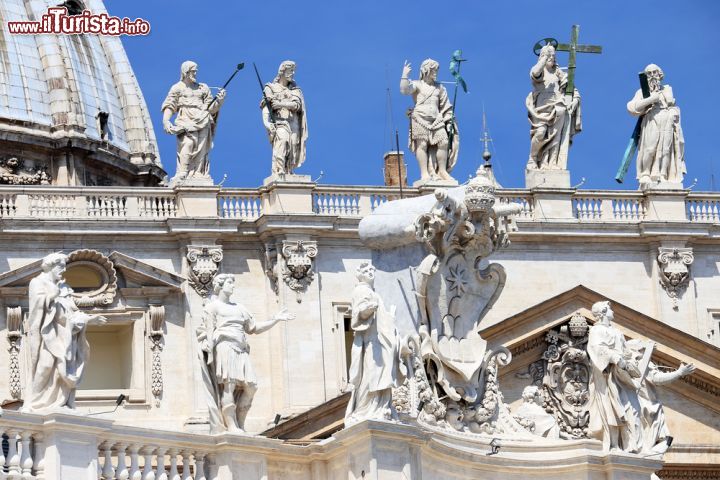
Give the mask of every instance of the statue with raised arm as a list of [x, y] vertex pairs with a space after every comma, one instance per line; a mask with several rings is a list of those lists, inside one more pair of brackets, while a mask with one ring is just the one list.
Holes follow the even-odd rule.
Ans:
[[[662, 404], [659, 400], [657, 393], [656, 386], [671, 383], [695, 371], [695, 365], [682, 363], [677, 370], [661, 371], [660, 367], [650, 360], [647, 365], [647, 371], [639, 383], [637, 394], [638, 401], [636, 407], [636, 413], [639, 417], [641, 426], [639, 438], [639, 451], [645, 453], [664, 454], [669, 447], [668, 440], [670, 433], [666, 423], [665, 416]], [[631, 359], [637, 363], [642, 363], [643, 357], [648, 356], [647, 349], [649, 348], [647, 344], [638, 340], [629, 340], [627, 345], [631, 353]]]
[[245, 419], [257, 388], [257, 379], [251, 363], [247, 335], [261, 333], [268, 330], [280, 321], [294, 320], [295, 315], [283, 310], [266, 322], [257, 322], [246, 308], [230, 300], [234, 290], [234, 276], [229, 274], [219, 274], [213, 280], [213, 296], [203, 310], [203, 323], [196, 331], [200, 349], [201, 368], [206, 389], [210, 420], [212, 432], [243, 432]]
[[[450, 101], [445, 87], [437, 81], [439, 65], [437, 61], [427, 58], [420, 66], [420, 79], [410, 80], [411, 65], [405, 61], [400, 82], [400, 92], [405, 95], [411, 95], [415, 103], [409, 114], [410, 119], [409, 148], [415, 155], [418, 161], [421, 175], [420, 183], [436, 180], [455, 181], [450, 174], [457, 161], [459, 146], [459, 136]], [[453, 132], [451, 145], [451, 134]]]
[[552, 44], [547, 44], [541, 49], [537, 63], [531, 69], [530, 74], [533, 90], [526, 98], [526, 106], [531, 127], [531, 146], [527, 169], [567, 169], [567, 160], [560, 155], [563, 142], [567, 141], [569, 146], [572, 142], [572, 137], [581, 130], [580, 97], [576, 88], [570, 102], [564, 93], [568, 80], [568, 75], [560, 69], [556, 62], [556, 51]]
[[[172, 180], [173, 184], [181, 183], [192, 178], [212, 182], [209, 172], [209, 154], [213, 144], [213, 139], [219, 111], [225, 97], [225, 90], [221, 89], [215, 98], [206, 84], [197, 82], [198, 65], [191, 61], [184, 61], [181, 66], [181, 79], [171, 87], [167, 96], [162, 105], [164, 130], [169, 134], [176, 135], [177, 139], [177, 166], [176, 173]], [[175, 114], [175, 124], [170, 120]]]
[[65, 282], [63, 277], [66, 267], [67, 255], [60, 253], [54, 253], [42, 258], [42, 272], [30, 281], [29, 288], [28, 341], [30, 352], [30, 363], [28, 385], [24, 406], [24, 411], [33, 411], [60, 408], [74, 409], [75, 394], [89, 356], [89, 346], [86, 336], [86, 327], [90, 324], [105, 324], [105, 318], [99, 315], [90, 315], [78, 309], [72, 297], [72, 290]]
[[308, 137], [305, 103], [302, 91], [295, 82], [294, 78], [296, 67], [295, 62], [287, 60], [282, 62], [278, 69], [278, 73], [273, 81], [264, 85], [263, 90], [263, 98], [261, 102], [262, 117], [272, 148], [272, 173], [276, 175], [290, 174], [304, 163], [306, 156], [306, 144]]
[[387, 310], [380, 296], [374, 289], [375, 267], [369, 262], [363, 262], [356, 271], [358, 283], [353, 291], [351, 327], [354, 332], [349, 375], [349, 383], [352, 387], [351, 397], [346, 410], [345, 419], [346, 426], [366, 419], [387, 420], [397, 419], [397, 414], [392, 403], [392, 388], [400, 385], [404, 381], [405, 369], [404, 364], [400, 362], [400, 344], [395, 327], [395, 306]]
[[645, 99], [642, 90], [638, 89], [633, 98], [627, 103], [627, 109], [631, 115], [642, 118], [637, 160], [637, 175], [641, 188], [662, 182], [676, 183], [680, 189], [686, 169], [684, 155], [684, 139], [680, 121], [680, 110], [677, 106], [671, 86], [661, 84], [664, 74], [661, 68], [654, 64], [650, 64], [644, 70], [647, 79], [650, 95]]

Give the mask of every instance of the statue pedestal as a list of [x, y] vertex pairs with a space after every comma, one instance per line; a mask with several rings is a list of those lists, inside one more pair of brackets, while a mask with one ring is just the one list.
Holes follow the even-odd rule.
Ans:
[[643, 183], [639, 185], [639, 190], [643, 191], [654, 190], [683, 190], [683, 184], [676, 182], [661, 181], [654, 183]]
[[174, 177], [169, 181], [168, 185], [170, 188], [187, 187], [210, 187], [214, 186], [214, 180], [209, 176], [196, 176], [180, 179]]
[[526, 169], [525, 174], [526, 184], [526, 188], [530, 189], [537, 188], [570, 188], [570, 174], [568, 170], [552, 169]]
[[431, 193], [437, 188], [450, 188], [455, 187], [459, 185], [458, 181], [454, 179], [446, 180], [434, 179], [429, 180], [417, 180], [411, 185], [415, 188], [419, 188], [421, 194]]
[[262, 210], [264, 214], [311, 214], [314, 212], [313, 203], [313, 197], [312, 193], [316, 185], [309, 175], [303, 175], [287, 174], [285, 175], [272, 175], [263, 180], [263, 184], [266, 189], [266, 193], [262, 194]]

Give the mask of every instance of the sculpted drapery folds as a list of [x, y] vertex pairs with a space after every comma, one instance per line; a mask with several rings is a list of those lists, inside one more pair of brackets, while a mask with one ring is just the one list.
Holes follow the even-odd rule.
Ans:
[[201, 369], [206, 392], [211, 428], [213, 432], [243, 432], [245, 419], [257, 388], [257, 379], [251, 363], [247, 335], [262, 333], [281, 321], [292, 320], [295, 316], [284, 310], [275, 315], [271, 320], [264, 322], [257, 322], [246, 308], [229, 300], [234, 290], [234, 275], [220, 274], [213, 279], [213, 295], [203, 310], [203, 321], [196, 331], [200, 349]]
[[654, 345], [650, 342], [631, 340], [626, 342], [622, 333], [611, 325], [613, 314], [608, 302], [598, 302], [591, 308], [598, 321], [590, 330], [587, 349], [592, 364], [593, 380], [591, 384], [590, 419], [590, 435], [603, 440], [604, 448], [616, 448], [632, 453], [662, 454], [669, 448], [666, 440], [669, 436], [662, 405], [659, 401], [655, 386], [671, 382], [693, 372], [696, 368], [691, 364], [681, 364], [678, 369], [663, 373], [658, 366], [650, 360]]
[[589, 433], [591, 437], [601, 439], [606, 449], [617, 448], [630, 452], [639, 452], [638, 438], [641, 427], [639, 420], [634, 411], [635, 386], [630, 379], [641, 376], [637, 366], [629, 361], [624, 335], [611, 324], [614, 317], [613, 312], [608, 302], [596, 302], [591, 309], [598, 322], [590, 328], [587, 349], [592, 367], [592, 381], [590, 385], [590, 401], [589, 410], [590, 414]]
[[92, 323], [105, 324], [105, 318], [99, 315], [89, 315], [79, 310], [72, 298], [72, 289], [65, 283], [63, 276], [66, 267], [67, 255], [60, 253], [54, 253], [45, 257], [42, 262], [42, 272], [29, 283], [29, 313], [28, 318], [29, 330], [28, 337], [30, 353], [30, 376], [24, 409], [28, 411], [57, 408], [74, 408], [75, 392], [83, 374], [84, 368], [89, 356], [89, 346], [85, 333], [87, 325]]
[[644, 70], [647, 77], [650, 94], [649, 98], [644, 98], [641, 89], [637, 90], [633, 98], [628, 102], [627, 107], [630, 114], [634, 116], [642, 116], [641, 133], [638, 147], [637, 170], [637, 177], [641, 186], [661, 182], [669, 182], [681, 184], [686, 170], [684, 158], [684, 139], [680, 121], [680, 110], [676, 105], [671, 86], [661, 84], [664, 74], [658, 65], [650, 64]]
[[415, 103], [414, 107], [410, 112], [409, 148], [417, 158], [421, 174], [420, 182], [426, 182], [432, 180], [453, 180], [450, 174], [457, 161], [459, 146], [459, 136], [456, 122], [454, 120], [452, 107], [445, 87], [437, 81], [437, 76], [439, 65], [435, 60], [427, 59], [420, 66], [420, 79], [415, 81], [408, 79], [412, 67], [406, 62], [403, 68], [400, 84], [401, 94], [412, 96]]
[[[219, 90], [217, 97], [214, 101], [210, 89], [206, 84], [197, 82], [197, 64], [191, 61], [185, 61], [181, 67], [181, 80], [172, 86], [162, 106], [164, 130], [169, 134], [177, 135], [177, 168], [174, 180], [179, 181], [195, 177], [203, 179], [209, 179], [209, 153], [211, 149], [219, 110], [224, 100], [225, 90]], [[172, 115], [176, 115], [174, 126], [171, 121]]]
[[303, 94], [301, 90], [294, 81], [296, 65], [291, 61], [283, 61], [274, 80], [264, 85], [264, 95], [270, 103], [267, 105], [264, 97], [261, 102], [262, 116], [272, 147], [272, 173], [279, 175], [290, 174], [304, 163], [306, 156], [306, 145], [308, 133], [305, 104]]
[[[572, 99], [568, 105], [564, 92], [567, 81], [567, 74], [557, 66], [555, 48], [551, 45], [547, 45], [542, 48], [536, 65], [532, 67], [530, 74], [533, 90], [526, 98], [526, 104], [531, 130], [531, 146], [527, 169], [566, 169], [567, 165], [561, 163], [559, 159], [560, 147], [564, 140], [563, 136], [565, 131], [569, 135], [568, 142], [572, 143], [572, 136], [582, 130], [579, 92], [575, 89]], [[568, 121], [570, 129], [566, 128]]]
[[346, 411], [345, 420], [346, 425], [367, 419], [389, 420], [398, 417], [392, 405], [392, 388], [400, 385], [404, 379], [404, 365], [400, 362], [399, 351], [400, 344], [394, 324], [395, 318], [395, 307], [386, 309], [381, 298], [374, 290], [375, 269], [368, 261], [359, 266], [356, 273], [358, 283], [353, 292], [351, 326], [354, 332], [349, 377], [349, 383], [352, 387], [352, 394]]

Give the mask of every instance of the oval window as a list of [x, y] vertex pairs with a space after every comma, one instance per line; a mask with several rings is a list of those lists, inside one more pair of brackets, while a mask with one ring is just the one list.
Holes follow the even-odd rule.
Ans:
[[101, 289], [104, 285], [104, 277], [98, 269], [82, 264], [76, 265], [70, 264], [67, 268], [64, 277], [68, 285], [76, 292], [91, 292]]

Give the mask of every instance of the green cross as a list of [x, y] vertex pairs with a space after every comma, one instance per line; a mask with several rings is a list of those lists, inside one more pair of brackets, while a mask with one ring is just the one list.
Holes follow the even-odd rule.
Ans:
[[565, 51], [569, 52], [569, 59], [567, 68], [568, 80], [565, 92], [566, 95], [574, 95], [574, 83], [576, 64], [576, 53], [594, 53], [598, 54], [602, 53], [602, 47], [598, 45], [586, 45], [578, 44], [579, 29], [579, 25], [573, 25], [571, 31], [571, 39], [569, 44], [563, 43], [559, 43], [556, 48], [556, 51]]

